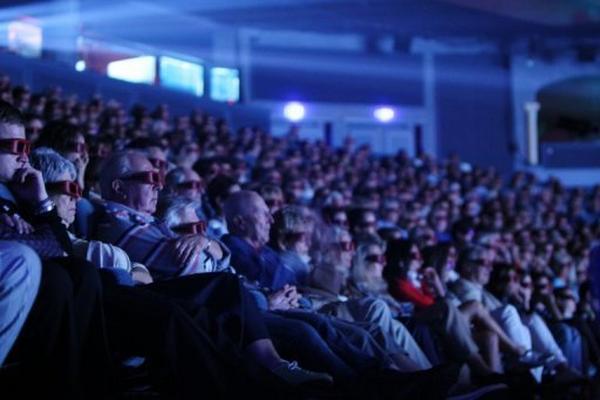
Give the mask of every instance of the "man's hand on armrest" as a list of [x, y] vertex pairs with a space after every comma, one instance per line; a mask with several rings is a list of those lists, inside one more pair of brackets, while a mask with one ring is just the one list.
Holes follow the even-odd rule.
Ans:
[[150, 273], [144, 265], [138, 263], [134, 263], [132, 268], [131, 275], [133, 280], [137, 283], [144, 284], [148, 284], [153, 283], [153, 279]]
[[177, 239], [175, 243], [175, 249], [178, 262], [182, 265], [188, 265], [197, 261], [201, 254], [209, 244], [208, 239], [201, 235], [184, 235]]
[[0, 214], [0, 225], [4, 225], [6, 227], [11, 228], [15, 231], [20, 234], [28, 234], [33, 232], [34, 230], [32, 226], [24, 220], [17, 214], [10, 215], [6, 214]]

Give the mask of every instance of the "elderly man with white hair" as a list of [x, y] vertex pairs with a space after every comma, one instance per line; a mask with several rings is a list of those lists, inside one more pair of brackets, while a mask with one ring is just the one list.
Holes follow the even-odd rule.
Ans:
[[[271, 340], [255, 305], [236, 275], [222, 273], [200, 274], [212, 266], [227, 262], [227, 250], [217, 242], [199, 234], [185, 234], [180, 237], [152, 216], [156, 208], [158, 192], [162, 186], [162, 177], [144, 155], [135, 151], [126, 151], [111, 155], [101, 177], [101, 191], [105, 202], [101, 207], [101, 215], [95, 238], [122, 248], [132, 261], [146, 266], [158, 282], [146, 285], [147, 289], [208, 309], [211, 323], [218, 327], [210, 330], [223, 333], [239, 345], [233, 347], [246, 353], [250, 360], [267, 369], [288, 383], [298, 384], [310, 381], [326, 381], [331, 379], [327, 374], [311, 372], [298, 367], [297, 363], [284, 360], [280, 357]], [[218, 335], [217, 341], [224, 344], [222, 335]]]

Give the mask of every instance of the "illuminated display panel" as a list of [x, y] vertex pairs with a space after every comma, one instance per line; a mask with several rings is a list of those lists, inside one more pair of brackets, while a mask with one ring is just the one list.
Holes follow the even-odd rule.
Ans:
[[107, 68], [107, 75], [112, 78], [126, 81], [136, 83], [154, 84], [156, 76], [156, 57], [152, 56], [142, 56], [138, 57], [123, 59], [108, 63]]
[[186, 92], [199, 96], [204, 95], [204, 69], [202, 65], [165, 56], [160, 57], [159, 71], [160, 81], [161, 85], [169, 88]]
[[18, 21], [9, 22], [7, 29], [8, 37], [8, 48], [18, 54], [25, 57], [40, 57], [42, 52], [43, 36], [42, 28], [36, 24], [27, 20], [22, 20]]
[[240, 93], [240, 86], [239, 71], [235, 69], [219, 67], [215, 67], [210, 69], [210, 96], [212, 100], [219, 101], [235, 102], [239, 101]]

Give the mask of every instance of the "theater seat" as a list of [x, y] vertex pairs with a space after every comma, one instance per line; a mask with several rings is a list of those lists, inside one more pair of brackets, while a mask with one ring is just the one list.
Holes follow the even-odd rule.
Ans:
[[95, 228], [99, 216], [98, 206], [88, 199], [82, 196], [77, 203], [76, 210], [76, 216], [73, 225], [74, 232], [77, 237], [84, 239], [89, 239]]

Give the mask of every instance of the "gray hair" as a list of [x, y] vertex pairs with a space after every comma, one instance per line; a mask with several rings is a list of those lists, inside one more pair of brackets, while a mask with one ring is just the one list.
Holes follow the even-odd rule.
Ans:
[[182, 211], [188, 208], [191, 208], [195, 211], [200, 205], [200, 203], [193, 201], [181, 196], [171, 197], [164, 199], [162, 206], [158, 215], [169, 228], [171, 228], [181, 224], [181, 218], [180, 216]]
[[35, 149], [30, 156], [31, 165], [42, 173], [43, 179], [45, 183], [50, 183], [62, 180], [64, 180], [58, 177], [66, 172], [70, 175], [70, 180], [74, 181], [77, 177], [76, 169], [73, 163], [62, 156], [59, 153], [52, 149], [47, 147], [41, 147]]
[[146, 157], [142, 152], [135, 150], [125, 150], [113, 154], [104, 162], [100, 177], [100, 184], [101, 194], [103, 198], [108, 200], [112, 198], [114, 193], [113, 192], [112, 185], [113, 181], [121, 177], [132, 170], [131, 161], [132, 156], [137, 154]]
[[387, 284], [384, 279], [376, 278], [374, 279], [370, 277], [367, 271], [368, 265], [366, 258], [370, 246], [379, 246], [384, 253], [386, 249], [385, 242], [374, 240], [368, 240], [360, 243], [358, 246], [352, 262], [351, 275], [355, 283], [360, 289], [365, 290], [370, 293], [387, 293]]

